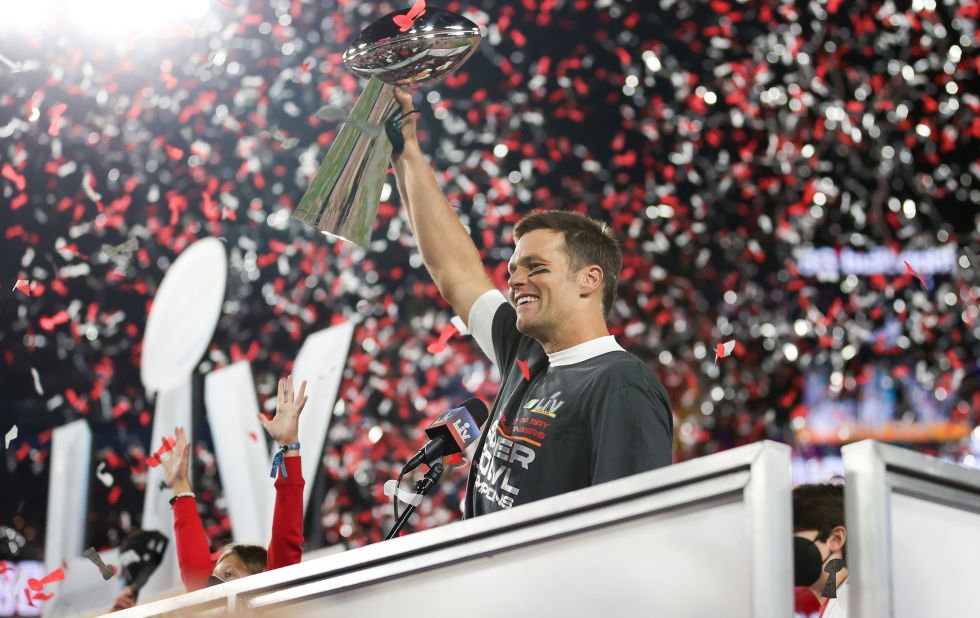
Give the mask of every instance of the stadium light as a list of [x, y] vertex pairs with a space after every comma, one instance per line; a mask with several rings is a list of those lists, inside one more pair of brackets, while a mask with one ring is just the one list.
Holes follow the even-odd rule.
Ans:
[[75, 0], [0, 0], [5, 17], [5, 27], [27, 31], [41, 27], [51, 27], [57, 30], [76, 31], [99, 37], [126, 35], [132, 33], [147, 34], [171, 26], [195, 21], [205, 16], [212, 9], [210, 0], [86, 0], [82, 2]]

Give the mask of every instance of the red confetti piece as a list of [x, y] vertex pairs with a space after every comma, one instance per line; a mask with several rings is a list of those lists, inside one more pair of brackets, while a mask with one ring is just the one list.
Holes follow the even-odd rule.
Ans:
[[121, 496], [122, 490], [120, 486], [116, 485], [111, 489], [109, 494], [107, 498], [107, 502], [111, 505], [115, 505], [118, 501]]
[[28, 603], [31, 607], [35, 607], [28, 588], [24, 588], [23, 591], [27, 600]]
[[12, 291], [19, 291], [25, 295], [30, 297], [30, 284], [29, 280], [19, 278], [16, 283]]
[[163, 444], [154, 454], [149, 456], [146, 460], [147, 465], [154, 467], [160, 465], [160, 459], [162, 455], [172, 450], [176, 443], [175, 439], [166, 435], [163, 439]]
[[49, 332], [59, 325], [68, 322], [70, 318], [67, 310], [63, 310], [50, 317], [41, 317], [39, 323], [42, 329]]
[[38, 592], [40, 593], [35, 593], [34, 598], [34, 600], [46, 601], [51, 599], [54, 595], [51, 593], [47, 594]]
[[234, 9], [235, 7], [236, 6], [231, 3], [224, 0], [219, 0], [219, 3], [229, 8], [230, 8]]
[[413, 26], [415, 21], [425, 12], [426, 6], [425, 0], [416, 0], [416, 2], [406, 15], [397, 15], [393, 17], [394, 22], [399, 28], [399, 32], [404, 32], [409, 30]]
[[55, 136], [59, 135], [61, 124], [60, 126], [61, 117], [68, 106], [64, 103], [56, 103], [51, 109], [51, 119], [48, 131], [48, 135]]
[[257, 433], [253, 431], [248, 434], [250, 438], [253, 442], [257, 442], [258, 441], [258, 437]]
[[30, 589], [39, 592], [48, 584], [63, 580], [65, 577], [63, 568], [59, 567], [39, 580], [34, 578], [28, 579], [28, 585]]
[[23, 191], [26, 186], [26, 180], [23, 175], [18, 174], [14, 167], [7, 163], [5, 163], [0, 171], [1, 176], [13, 182], [18, 191]]
[[2, 560], [4, 561], [0, 561], [0, 574], [4, 573], [9, 569], [8, 564], [6, 560]]
[[929, 288], [924, 279], [915, 270], [909, 263], [908, 261], [904, 261], [906, 268], [908, 273], [916, 277], [923, 287], [924, 289], [928, 290]]
[[718, 343], [715, 350], [716, 354], [715, 359], [715, 363], [717, 363], [718, 359], [726, 357], [730, 355], [734, 349], [736, 344], [736, 340], [732, 340], [722, 343]]
[[427, 351], [431, 354], [436, 354], [445, 350], [447, 346], [448, 341], [457, 331], [456, 327], [452, 324], [446, 324], [443, 328], [437, 341], [432, 343], [427, 347]]
[[530, 380], [530, 374], [527, 361], [521, 359], [517, 359], [517, 364], [522, 373], [525, 380], [528, 381]]

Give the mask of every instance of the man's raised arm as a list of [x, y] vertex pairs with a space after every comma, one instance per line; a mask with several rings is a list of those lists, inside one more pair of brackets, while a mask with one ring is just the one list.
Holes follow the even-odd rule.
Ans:
[[[402, 121], [403, 151], [399, 156], [393, 156], [393, 166], [401, 199], [405, 206], [423, 262], [443, 296], [460, 318], [468, 324], [470, 308], [480, 296], [494, 287], [487, 276], [476, 247], [440, 188], [431, 167], [423, 156], [416, 134], [416, 114], [410, 114]], [[413, 109], [411, 94], [396, 87], [396, 98], [405, 114]]]

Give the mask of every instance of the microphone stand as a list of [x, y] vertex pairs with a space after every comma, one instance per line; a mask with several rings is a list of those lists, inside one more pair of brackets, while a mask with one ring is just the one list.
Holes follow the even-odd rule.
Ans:
[[[432, 463], [424, 477], [415, 483], [416, 495], [424, 496], [435, 487], [443, 473], [444, 467], [441, 461], [437, 460], [436, 462]], [[387, 540], [394, 538], [400, 531], [408, 521], [409, 517], [415, 512], [416, 506], [410, 503], [401, 515], [385, 538]], [[394, 500], [399, 499], [396, 493]]]

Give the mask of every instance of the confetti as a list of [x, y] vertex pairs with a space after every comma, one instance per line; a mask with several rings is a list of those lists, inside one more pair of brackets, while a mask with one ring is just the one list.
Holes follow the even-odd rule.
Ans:
[[83, 177], [82, 188], [88, 198], [93, 202], [100, 202], [102, 199], [102, 195], [96, 191], [94, 187], [95, 183], [94, 175], [90, 171], [86, 171]]
[[20, 64], [12, 61], [8, 58], [2, 54], [0, 54], [0, 63], [6, 66], [10, 69], [12, 73], [16, 73], [22, 71], [22, 68]]
[[527, 361], [522, 359], [517, 359], [516, 362], [523, 376], [526, 381], [530, 381], [530, 374]]
[[115, 257], [129, 254], [135, 251], [139, 248], [139, 244], [137, 238], [131, 238], [119, 245], [114, 246], [103, 244], [101, 250], [107, 257]]
[[106, 470], [106, 463], [101, 461], [96, 470], [96, 475], [99, 481], [107, 488], [112, 486], [114, 482], [113, 476]]
[[18, 429], [15, 424], [5, 435], [5, 449], [9, 450], [10, 444], [13, 440], [17, 438], [18, 434]]
[[176, 440], [168, 436], [164, 436], [162, 446], [153, 454], [146, 458], [146, 462], [148, 466], [153, 467], [160, 465], [162, 456], [172, 450], [176, 444]]
[[723, 358], [729, 356], [735, 348], [736, 342], [735, 340], [731, 340], [723, 343], [718, 343], [715, 348], [715, 364], [719, 358]]
[[62, 310], [51, 316], [47, 317], [40, 317], [39, 324], [42, 329], [49, 332], [54, 330], [57, 326], [69, 322], [70, 316], [66, 310]]
[[30, 282], [25, 279], [18, 279], [12, 291], [18, 291], [25, 295], [29, 297], [30, 295]]
[[418, 506], [421, 502], [423, 496], [401, 488], [397, 486], [397, 481], [393, 480], [389, 480], [384, 483], [383, 490], [385, 496], [397, 496], [397, 499], [407, 504]]
[[39, 372], [33, 367], [31, 367], [31, 373], [35, 390], [39, 396], [43, 396], [44, 392], [40, 380]]
[[908, 273], [916, 277], [924, 289], [928, 290], [929, 288], [925, 281], [916, 271], [909, 263], [908, 261], [904, 261]]
[[445, 350], [449, 340], [457, 331], [456, 327], [451, 323], [444, 326], [437, 341], [427, 346], [427, 351], [431, 354], [437, 354]]
[[399, 26], [399, 32], [406, 32], [413, 26], [415, 21], [425, 13], [426, 7], [425, 0], [417, 0], [407, 14], [403, 15], [400, 14], [393, 17], [394, 23]]
[[93, 563], [100, 571], [104, 580], [108, 581], [110, 579], [116, 574], [116, 570], [114, 566], [105, 564], [97, 550], [93, 547], [90, 547], [83, 551], [83, 556]]
[[0, 560], [0, 574], [2, 574], [6, 573], [9, 568], [8, 564], [6, 560], [2, 560], [1, 562]]
[[973, 251], [968, 248], [964, 248], [963, 253], [967, 258], [971, 268], [976, 272], [980, 271], [980, 259]]
[[48, 574], [41, 579], [32, 578], [28, 580], [28, 587], [35, 592], [39, 592], [48, 584], [64, 580], [65, 576], [63, 568], [59, 567]]

